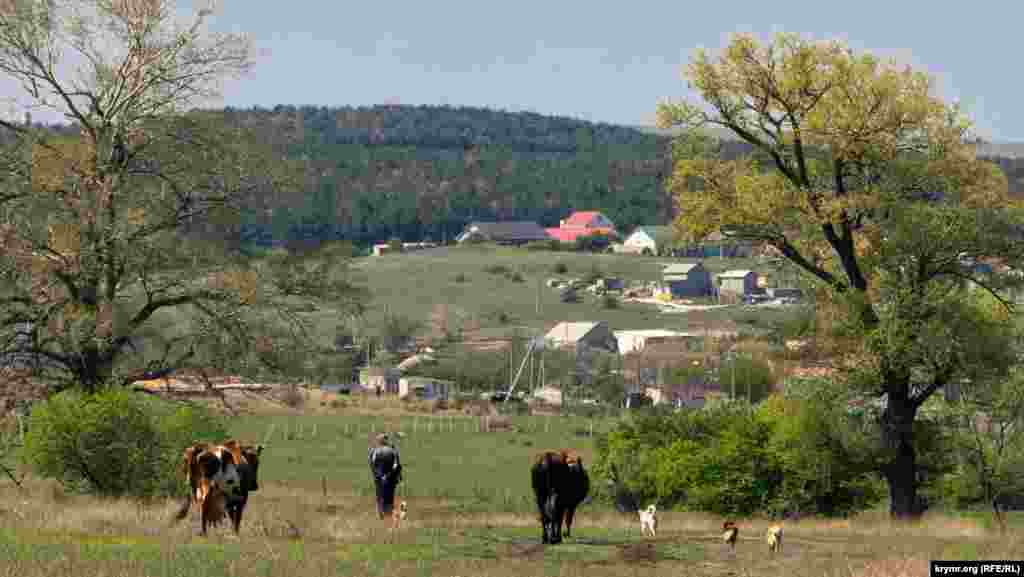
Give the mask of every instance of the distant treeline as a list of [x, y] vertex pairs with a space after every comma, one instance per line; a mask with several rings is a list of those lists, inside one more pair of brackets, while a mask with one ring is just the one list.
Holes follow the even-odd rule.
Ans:
[[[666, 224], [674, 214], [674, 201], [663, 185], [671, 170], [669, 137], [634, 128], [524, 112], [512, 112], [472, 107], [383, 105], [370, 107], [277, 106], [273, 108], [223, 109], [226, 122], [247, 127], [284, 157], [300, 162], [304, 174], [301, 192], [262, 191], [246, 201], [242, 225], [235, 238], [242, 243], [266, 246], [290, 241], [317, 243], [328, 240], [349, 240], [361, 246], [394, 238], [408, 241], [453, 239], [471, 220], [535, 220], [543, 226], [557, 226], [559, 220], [575, 210], [601, 210], [625, 232], [640, 224]], [[995, 158], [1009, 178], [1012, 193], [1024, 194], [1024, 158]], [[732, 157], [752, 151], [746, 143], [726, 142], [725, 154]]]

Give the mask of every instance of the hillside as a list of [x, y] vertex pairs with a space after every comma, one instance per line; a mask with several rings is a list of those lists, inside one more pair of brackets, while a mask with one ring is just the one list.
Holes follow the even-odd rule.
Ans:
[[252, 200], [244, 234], [247, 240], [263, 244], [282, 238], [346, 238], [362, 244], [391, 238], [448, 240], [458, 234], [469, 220], [529, 219], [552, 226], [574, 209], [601, 209], [625, 229], [644, 223], [664, 223], [670, 218], [672, 202], [661, 184], [669, 170], [668, 141], [631, 128], [528, 113], [511, 113], [480, 108], [420, 106], [391, 106], [330, 108], [279, 106], [273, 109], [225, 110], [227, 121], [249, 127], [286, 156], [304, 161], [306, 195], [291, 197], [269, 194]]
[[[470, 220], [533, 220], [552, 227], [573, 210], [594, 209], [605, 213], [626, 232], [639, 224], [664, 224], [672, 219], [675, 201], [665, 189], [665, 179], [671, 170], [671, 131], [647, 126], [621, 126], [525, 112], [511, 112], [473, 107], [426, 106], [323, 107], [282, 105], [269, 109], [218, 109], [205, 112], [225, 118], [228, 123], [247, 127], [284, 158], [297, 162], [303, 173], [302, 193], [290, 194], [264, 189], [247, 199], [241, 230], [231, 234], [238, 241], [266, 246], [284, 241], [350, 240], [361, 246], [395, 237], [408, 241], [453, 239]], [[1024, 196], [1024, 144], [985, 143], [978, 152], [996, 162], [1009, 176], [1011, 193]], [[732, 138], [725, 130], [715, 132], [726, 141], [727, 156], [750, 153], [751, 147]]]
[[[402, 105], [362, 107], [277, 106], [271, 109], [224, 109], [227, 121], [253, 128], [262, 139], [274, 145], [284, 156], [301, 161], [305, 169], [305, 194], [288, 196], [269, 193], [250, 201], [242, 236], [245, 241], [266, 245], [283, 240], [349, 239], [361, 245], [397, 237], [410, 241], [428, 239], [443, 241], [455, 237], [468, 221], [526, 219], [551, 227], [575, 209], [603, 210], [623, 230], [639, 225], [667, 223], [674, 212], [674, 201], [663, 185], [670, 170], [671, 131], [590, 122], [564, 117], [472, 107]], [[1009, 176], [1012, 192], [1024, 195], [1024, 159], [1006, 146], [992, 144], [979, 150], [983, 156], [1008, 154], [994, 159]], [[728, 138], [727, 155], [744, 154], [752, 149], [747, 145]]]

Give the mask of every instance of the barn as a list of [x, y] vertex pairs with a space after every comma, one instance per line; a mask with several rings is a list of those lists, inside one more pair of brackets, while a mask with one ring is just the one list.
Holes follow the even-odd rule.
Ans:
[[721, 273], [717, 276], [718, 282], [718, 288], [722, 296], [731, 295], [729, 296], [740, 297], [760, 292], [757, 283], [757, 273], [750, 270], [732, 270]]
[[671, 264], [662, 271], [663, 280], [668, 287], [673, 298], [681, 298], [707, 296], [712, 293], [711, 278], [710, 273], [704, 268], [703, 263]]

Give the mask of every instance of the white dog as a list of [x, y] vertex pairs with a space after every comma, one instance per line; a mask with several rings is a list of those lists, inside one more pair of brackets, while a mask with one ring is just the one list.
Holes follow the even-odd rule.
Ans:
[[647, 535], [649, 533], [651, 537], [655, 537], [657, 525], [656, 508], [655, 504], [650, 504], [647, 509], [639, 512], [641, 527], [641, 531], [643, 535]]
[[766, 536], [766, 540], [769, 546], [770, 553], [781, 552], [783, 543], [783, 529], [781, 525], [772, 525], [767, 531]]

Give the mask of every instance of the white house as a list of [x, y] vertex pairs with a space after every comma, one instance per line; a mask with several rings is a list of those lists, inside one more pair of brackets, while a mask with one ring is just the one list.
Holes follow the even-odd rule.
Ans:
[[701, 337], [691, 333], [659, 329], [648, 329], [646, 330], [623, 330], [613, 332], [618, 343], [619, 353], [625, 355], [634, 352], [640, 352], [649, 344], [678, 341], [683, 341]]
[[654, 255], [664, 254], [670, 250], [673, 243], [674, 232], [671, 226], [642, 226], [636, 228], [622, 243], [623, 252], [627, 252]]
[[398, 392], [399, 398], [405, 398], [411, 396], [418, 399], [447, 399], [451, 391], [451, 383], [445, 380], [426, 377], [403, 377], [399, 379]]

